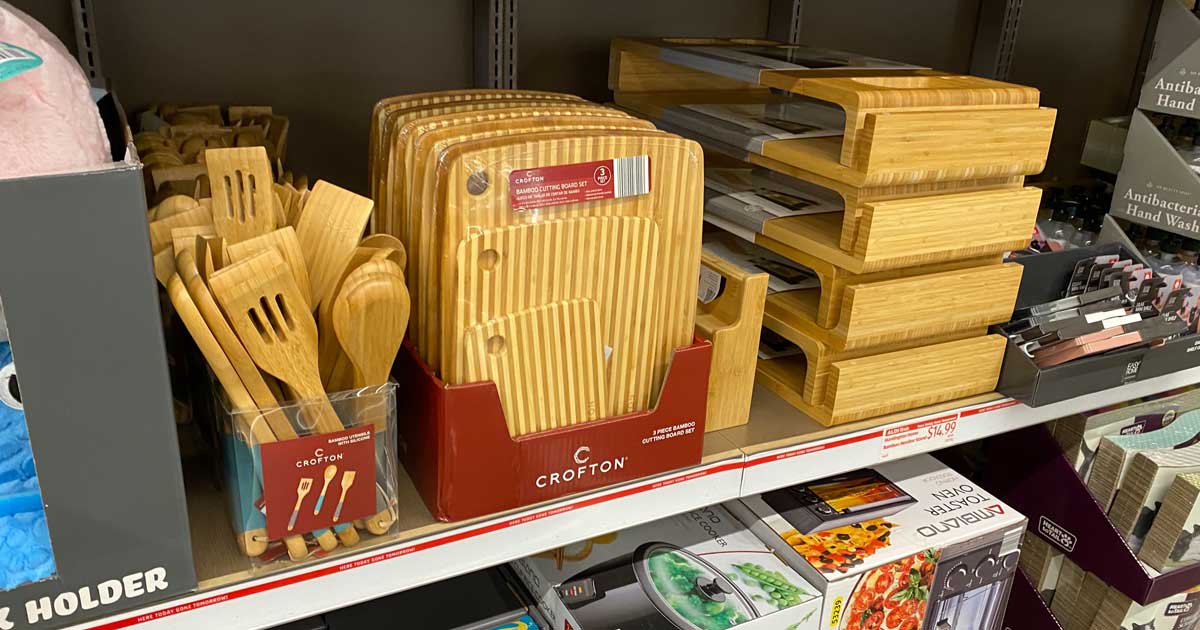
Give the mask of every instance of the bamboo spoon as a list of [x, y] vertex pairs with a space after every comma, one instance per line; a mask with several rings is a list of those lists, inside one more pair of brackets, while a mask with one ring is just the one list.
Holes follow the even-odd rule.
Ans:
[[[321, 303], [318, 310], [318, 318], [319, 332], [318, 337], [319, 365], [321, 370], [322, 382], [326, 384], [328, 391], [337, 391], [337, 389], [329, 386], [333, 372], [338, 363], [342, 353], [333, 328], [333, 308], [334, 298]], [[359, 246], [353, 253], [340, 273], [331, 291], [332, 295], [336, 296], [350, 273], [370, 261], [387, 259], [399, 265], [400, 254], [395, 250], [388, 248], [379, 249]]]
[[152, 250], [155, 254], [172, 245], [172, 231], [179, 228], [202, 226], [213, 226], [213, 218], [211, 212], [202, 205], [185, 212], [177, 214], [165, 219], [157, 220], [149, 224], [149, 231]]
[[324, 471], [324, 478], [322, 490], [317, 500], [313, 513], [314, 516], [319, 515], [329, 487], [338, 470], [336, 465], [331, 464], [326, 467]]
[[[407, 328], [409, 312], [409, 296], [404, 283], [403, 269], [388, 259], [368, 262], [351, 273], [334, 302], [333, 313], [333, 326], [342, 348], [354, 368], [353, 388], [386, 384]], [[386, 429], [386, 418], [376, 420], [376, 430]]]
[[407, 261], [407, 257], [405, 248], [402, 242], [397, 238], [389, 234], [373, 234], [365, 238], [359, 243], [359, 247], [385, 249], [390, 249], [395, 251], [388, 256], [400, 266], [402, 270], [406, 269]]

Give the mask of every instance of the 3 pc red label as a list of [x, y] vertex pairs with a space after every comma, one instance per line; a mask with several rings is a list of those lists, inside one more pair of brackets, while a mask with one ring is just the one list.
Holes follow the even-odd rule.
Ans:
[[648, 193], [650, 189], [650, 156], [632, 156], [622, 158], [528, 169], [513, 170], [509, 174], [510, 205], [513, 210], [526, 211], [546, 207], [601, 200], [629, 197]]

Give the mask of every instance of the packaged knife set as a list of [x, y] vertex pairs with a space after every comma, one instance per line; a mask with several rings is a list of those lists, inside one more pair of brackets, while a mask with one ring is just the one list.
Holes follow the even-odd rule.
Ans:
[[1159, 275], [1142, 264], [1114, 253], [1081, 259], [1075, 266], [1062, 299], [1017, 309], [1011, 322], [1001, 329], [1039, 368], [1049, 368], [1083, 358], [1139, 346], [1152, 346], [1174, 338], [1195, 333], [1198, 319], [1197, 302], [1200, 291], [1185, 287], [1180, 277]]
[[448, 386], [491, 381], [497, 388], [510, 436], [520, 436], [653, 408], [675, 350], [693, 343], [703, 199], [703, 161], [698, 145], [624, 113], [568, 95], [528, 91], [470, 90], [401, 96], [380, 101], [372, 119], [371, 182], [379, 208], [374, 230], [397, 236], [411, 253], [406, 277], [414, 299], [409, 338], [422, 362]]

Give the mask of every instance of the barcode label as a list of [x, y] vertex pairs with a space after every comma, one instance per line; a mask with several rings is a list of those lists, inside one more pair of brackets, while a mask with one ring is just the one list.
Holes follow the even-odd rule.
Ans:
[[614, 198], [620, 198], [648, 194], [650, 186], [649, 156], [634, 156], [613, 160], [614, 180]]

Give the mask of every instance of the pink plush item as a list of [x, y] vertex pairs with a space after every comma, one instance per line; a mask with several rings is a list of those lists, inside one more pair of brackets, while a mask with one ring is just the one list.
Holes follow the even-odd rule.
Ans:
[[88, 81], [75, 59], [56, 37], [31, 17], [0, 0], [0, 41], [31, 51], [43, 59], [42, 65], [0, 82], [0, 179], [66, 172], [92, 170], [112, 162], [103, 124], [91, 95]]

